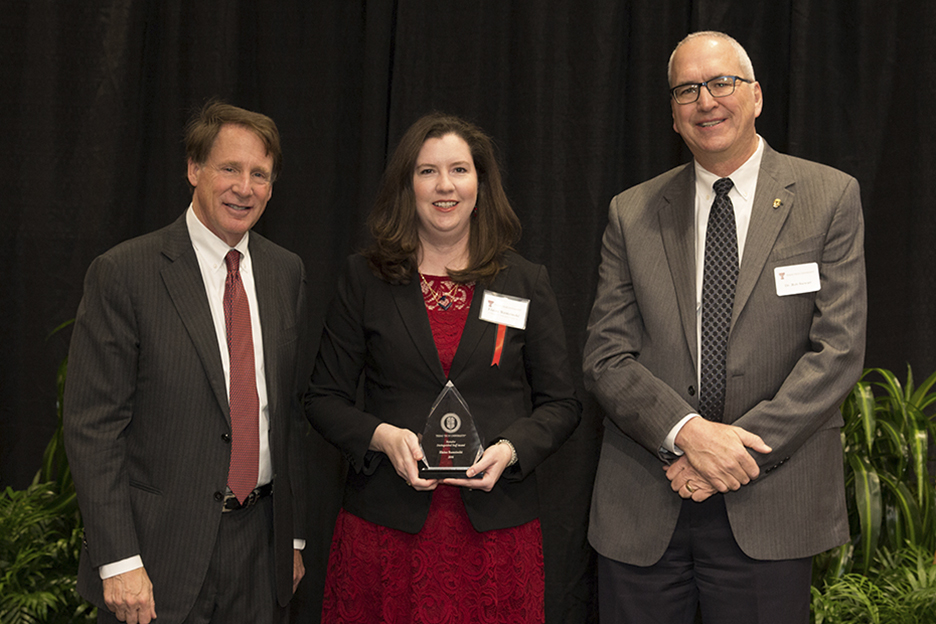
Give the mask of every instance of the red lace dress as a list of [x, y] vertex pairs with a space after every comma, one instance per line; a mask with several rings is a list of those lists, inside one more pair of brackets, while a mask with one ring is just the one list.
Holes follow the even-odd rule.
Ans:
[[[426, 524], [415, 535], [369, 522], [342, 510], [337, 520], [329, 558], [322, 617], [322, 623], [453, 624], [482, 623], [519, 624], [541, 624], [544, 620], [544, 576], [541, 527], [538, 519], [517, 527], [480, 532], [473, 529], [457, 487], [440, 485], [434, 492]], [[447, 376], [469, 312], [474, 286], [457, 287], [445, 277], [424, 276], [421, 284], [430, 322], [444, 372]]]

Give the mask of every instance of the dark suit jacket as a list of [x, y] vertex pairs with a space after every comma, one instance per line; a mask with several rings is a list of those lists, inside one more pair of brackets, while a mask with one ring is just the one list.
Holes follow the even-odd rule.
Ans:
[[[170, 226], [119, 245], [94, 260], [88, 272], [70, 346], [65, 403], [65, 440], [85, 526], [86, 543], [81, 555], [79, 591], [94, 604], [104, 607], [98, 566], [139, 554], [153, 583], [159, 621], [180, 621], [192, 606], [205, 576], [218, 530], [230, 456], [230, 420], [219, 346], [196, 256], [183, 216]], [[299, 438], [292, 422], [302, 424], [298, 398], [297, 357], [305, 319], [305, 277], [301, 259], [253, 232], [249, 244], [262, 329], [270, 421], [270, 442], [274, 473], [275, 558], [278, 601], [285, 605], [292, 594], [293, 537], [302, 537], [294, 512], [293, 474], [300, 474]]]
[[[866, 310], [862, 215], [857, 181], [834, 169], [777, 153], [765, 146], [734, 302], [727, 357], [728, 380], [724, 420], [760, 435], [774, 450], [768, 455], [753, 454], [762, 471], [759, 479], [724, 497], [733, 533], [744, 552], [755, 559], [786, 559], [810, 556], [848, 540], [839, 428], [843, 422], [838, 407], [860, 374], [863, 362]], [[695, 173], [691, 163], [623, 192], [611, 201], [609, 223], [604, 236], [599, 286], [590, 320], [584, 358], [585, 382], [606, 412], [605, 432], [593, 496], [589, 539], [598, 552], [617, 561], [646, 566], [656, 562], [669, 544], [682, 501], [669, 487], [658, 452], [667, 433], [685, 414], [698, 411], [694, 225]], [[818, 292], [780, 297], [776, 292], [774, 268], [818, 262], [821, 288]]]
[[[372, 522], [413, 533], [419, 532], [428, 514], [432, 493], [414, 491], [397, 475], [387, 456], [367, 451], [376, 426], [383, 421], [421, 434], [432, 404], [446, 383], [417, 278], [406, 285], [392, 285], [374, 276], [363, 257], [353, 255], [348, 262], [326, 320], [321, 346], [306, 399], [306, 410], [312, 424], [345, 455], [350, 464], [343, 503], [345, 510]], [[449, 376], [466, 400], [483, 438], [488, 444], [502, 437], [511, 441], [516, 449], [520, 463], [507, 470], [490, 493], [463, 488], [462, 496], [474, 527], [480, 531], [519, 525], [539, 516], [534, 469], [572, 433], [580, 418], [580, 405], [574, 395], [561, 317], [544, 268], [511, 253], [506, 257], [508, 266], [486, 289], [530, 300], [526, 330], [508, 328], [499, 367], [491, 366], [497, 327], [478, 318], [485, 287], [478, 284]], [[361, 410], [354, 405], [360, 374], [364, 374], [364, 402]]]

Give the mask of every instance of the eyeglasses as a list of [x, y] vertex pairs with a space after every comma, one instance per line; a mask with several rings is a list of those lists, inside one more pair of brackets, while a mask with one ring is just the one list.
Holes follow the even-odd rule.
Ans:
[[717, 98], [727, 97], [733, 94], [736, 88], [737, 82], [752, 83], [753, 81], [747, 80], [737, 76], [721, 76], [699, 83], [688, 83], [677, 86], [671, 89], [670, 92], [676, 103], [681, 105], [694, 103], [698, 100], [703, 86], [707, 88], [712, 97]]

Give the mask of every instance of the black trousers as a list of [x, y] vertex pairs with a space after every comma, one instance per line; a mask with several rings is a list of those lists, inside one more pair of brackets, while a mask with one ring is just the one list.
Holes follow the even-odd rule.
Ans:
[[809, 620], [812, 558], [774, 561], [755, 560], [744, 554], [733, 537], [722, 495], [717, 494], [702, 503], [684, 501], [672, 540], [660, 561], [649, 567], [634, 566], [599, 556], [598, 563], [600, 620], [602, 624], [692, 624], [700, 607], [703, 624], [808, 624]]
[[[207, 574], [194, 605], [183, 621], [184, 624], [235, 623], [284, 624], [288, 621], [289, 609], [278, 606], [275, 591], [273, 541], [273, 509], [272, 496], [260, 500], [250, 508], [222, 514], [218, 535]], [[153, 588], [158, 624], [171, 624], [179, 621], [160, 616], [161, 595], [158, 587]], [[113, 613], [98, 609], [98, 623], [115, 624], [119, 622]]]
[[288, 621], [289, 610], [278, 605], [276, 597], [275, 582], [273, 532], [273, 499], [269, 496], [261, 499], [252, 507], [222, 514], [218, 537], [203, 587], [184, 624], [197, 624], [247, 622], [265, 624], [282, 624]]

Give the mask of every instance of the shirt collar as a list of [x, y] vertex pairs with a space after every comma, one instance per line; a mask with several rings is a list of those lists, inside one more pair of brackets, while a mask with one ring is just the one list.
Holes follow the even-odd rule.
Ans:
[[[732, 190], [736, 191], [747, 201], [752, 201], [756, 190], [757, 179], [764, 150], [764, 141], [758, 134], [758, 145], [751, 157], [737, 169], [728, 176], [733, 182]], [[713, 185], [720, 177], [702, 167], [698, 162], [694, 161], [697, 186], [697, 196], [709, 198], [714, 194]]]
[[[196, 251], [207, 261], [213, 270], [226, 266], [224, 260], [231, 247], [207, 228], [196, 216], [191, 203], [186, 213], [186, 222], [189, 234]], [[233, 249], [237, 249], [242, 254], [241, 265], [249, 259], [248, 252], [249, 230]]]

